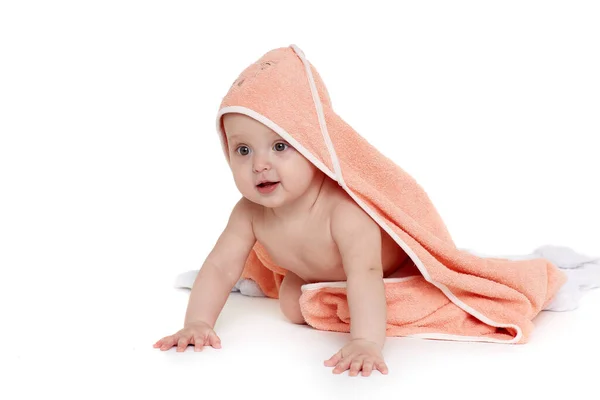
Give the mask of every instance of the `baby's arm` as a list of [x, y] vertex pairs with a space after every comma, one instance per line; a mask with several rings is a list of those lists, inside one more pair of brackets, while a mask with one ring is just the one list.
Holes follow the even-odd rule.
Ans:
[[352, 341], [325, 363], [329, 366], [337, 365], [333, 372], [341, 373], [350, 367], [350, 375], [356, 375], [362, 369], [364, 375], [369, 375], [374, 367], [387, 374], [387, 367], [384, 362], [381, 353], [386, 337], [387, 307], [383, 279], [383, 269], [381, 257], [381, 234], [379, 226], [356, 204], [342, 203], [333, 212], [331, 220], [331, 232], [340, 252], [347, 279], [347, 298], [350, 314], [350, 332]]
[[383, 279], [381, 255], [381, 235], [379, 227], [360, 207], [343, 203], [334, 210], [331, 221], [331, 226], [333, 238], [339, 249], [347, 279], [347, 296], [351, 319], [351, 335], [353, 339], [364, 339], [374, 342], [383, 347], [386, 335], [386, 313], [387, 309]]
[[185, 318], [185, 325], [196, 322], [203, 322], [213, 327], [232, 289], [242, 273], [247, 258], [256, 241], [252, 226], [252, 211], [253, 205], [249, 200], [242, 198], [233, 209], [226, 227], [200, 269], [191, 291]]
[[184, 351], [188, 344], [194, 344], [197, 351], [201, 351], [204, 345], [210, 345], [220, 349], [220, 340], [213, 329], [215, 323], [233, 287], [242, 273], [247, 258], [256, 241], [252, 226], [252, 216], [255, 205], [243, 197], [233, 209], [226, 227], [200, 269], [191, 290], [183, 328], [173, 335], [165, 337], [155, 343], [153, 347], [165, 350], [177, 345], [177, 351]]

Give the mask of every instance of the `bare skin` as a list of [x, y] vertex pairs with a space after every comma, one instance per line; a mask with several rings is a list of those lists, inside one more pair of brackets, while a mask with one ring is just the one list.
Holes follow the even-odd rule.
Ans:
[[[223, 118], [229, 149], [230, 165], [236, 185], [243, 196], [232, 211], [228, 224], [200, 270], [191, 292], [183, 329], [158, 341], [154, 347], [166, 350], [177, 345], [177, 351], [183, 351], [191, 343], [198, 352], [205, 346], [222, 347], [213, 327], [231, 290], [241, 275], [247, 257], [253, 245], [258, 241], [267, 251], [275, 263], [288, 271], [278, 292], [282, 312], [292, 323], [305, 324], [299, 307], [300, 287], [307, 283], [330, 281], [347, 281], [347, 295], [351, 317], [351, 339], [344, 347], [325, 362], [325, 366], [334, 367], [333, 373], [341, 373], [350, 369], [349, 376], [369, 376], [375, 368], [385, 375], [388, 371], [382, 353], [385, 340], [386, 306], [383, 279], [396, 272], [408, 255], [349, 197], [344, 190], [315, 167], [288, 143], [267, 127], [249, 117], [239, 114], [228, 114]], [[261, 193], [256, 185], [263, 179], [279, 182], [272, 193]]]

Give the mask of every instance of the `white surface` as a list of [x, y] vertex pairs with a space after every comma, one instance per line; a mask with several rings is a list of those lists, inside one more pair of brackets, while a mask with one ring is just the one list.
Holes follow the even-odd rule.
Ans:
[[150, 347], [159, 337], [179, 329], [187, 299], [187, 291], [168, 288], [152, 273], [142, 284], [137, 279], [108, 292], [97, 286], [87, 295], [80, 290], [78, 305], [72, 297], [60, 305], [61, 310], [19, 325], [26, 330], [12, 333], [16, 341], [4, 352], [3, 363], [8, 363], [10, 379], [4, 383], [21, 395], [9, 398], [33, 398], [33, 394], [56, 393], [69, 398], [185, 398], [210, 393], [220, 393], [250, 399], [281, 399], [284, 392], [289, 399], [376, 398], [401, 392], [408, 398], [421, 393], [447, 398], [481, 398], [481, 393], [496, 388], [488, 397], [505, 396], [509, 387], [521, 386], [520, 396], [540, 394], [589, 398], [589, 392], [597, 388], [597, 364], [600, 353], [598, 344], [600, 291], [594, 291], [584, 297], [578, 310], [562, 313], [543, 312], [536, 320], [537, 328], [530, 343], [521, 346], [437, 341], [402, 338], [388, 340], [384, 352], [390, 371], [386, 377], [375, 373], [369, 378], [334, 375], [321, 364], [343, 345], [346, 335], [319, 331], [287, 323], [281, 314], [276, 300], [244, 297], [237, 293], [232, 294], [216, 327], [224, 346], [219, 350], [209, 349], [197, 354], [190, 347], [185, 353], [161, 352]]
[[523, 346], [438, 342], [415, 339], [390, 340], [385, 351], [391, 374], [367, 379], [333, 375], [321, 363], [342, 346], [344, 337], [287, 324], [273, 300], [232, 296], [216, 328], [224, 343], [221, 351], [162, 353], [151, 346], [157, 339], [180, 328], [188, 295], [170, 287], [176, 274], [198, 268], [216, 240], [238, 195], [224, 160], [213, 124], [219, 101], [243, 68], [271, 48], [297, 43], [325, 80], [337, 112], [370, 142], [414, 176], [438, 208], [458, 246], [490, 254], [525, 254], [543, 244], [565, 245], [585, 254], [599, 254], [600, 205], [598, 147], [592, 143], [600, 132], [600, 53], [600, 15], [598, 2], [413, 2], [386, 9], [389, 3], [373, 1], [358, 6], [283, 2], [147, 2], [137, 1], [74, 2], [0, 2], [0, 238], [1, 370], [0, 398], [218, 398], [226, 394], [245, 399], [413, 397], [417, 394], [440, 398], [504, 398], [514, 394], [586, 399], [596, 393], [600, 324], [600, 292], [593, 291], [583, 297], [579, 310], [540, 316], [532, 342]]

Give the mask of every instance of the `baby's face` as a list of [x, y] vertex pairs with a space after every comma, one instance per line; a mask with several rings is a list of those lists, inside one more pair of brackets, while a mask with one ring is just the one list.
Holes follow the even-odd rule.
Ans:
[[[242, 114], [230, 113], [223, 116], [223, 124], [227, 139], [230, 164], [236, 186], [243, 196], [254, 202], [270, 208], [280, 207], [295, 200], [304, 194], [320, 171], [297, 151], [285, 140], [268, 127], [250, 117]], [[263, 180], [279, 183], [271, 187], [262, 188], [257, 185]]]

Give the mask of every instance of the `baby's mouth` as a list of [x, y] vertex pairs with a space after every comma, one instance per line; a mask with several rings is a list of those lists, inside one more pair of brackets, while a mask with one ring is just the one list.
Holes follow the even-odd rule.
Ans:
[[259, 187], [268, 187], [276, 184], [280, 182], [278, 181], [276, 182], [264, 182], [260, 184], [256, 185]]

